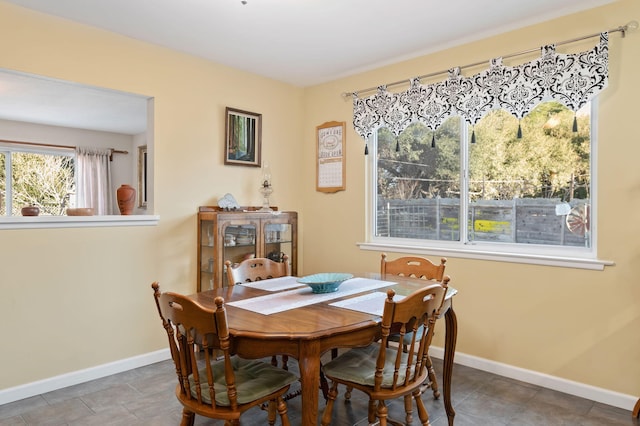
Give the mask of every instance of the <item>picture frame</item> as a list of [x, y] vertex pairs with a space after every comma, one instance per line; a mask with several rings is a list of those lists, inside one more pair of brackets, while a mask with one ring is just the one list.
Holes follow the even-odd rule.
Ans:
[[262, 114], [228, 107], [225, 108], [225, 151], [224, 164], [229, 165], [237, 165], [255, 167], [261, 167], [261, 136]]
[[147, 208], [148, 175], [148, 156], [147, 145], [143, 145], [138, 147], [138, 207], [145, 209]]
[[329, 121], [322, 124], [316, 127], [316, 190], [320, 192], [333, 193], [346, 189], [346, 141], [345, 136], [346, 122]]

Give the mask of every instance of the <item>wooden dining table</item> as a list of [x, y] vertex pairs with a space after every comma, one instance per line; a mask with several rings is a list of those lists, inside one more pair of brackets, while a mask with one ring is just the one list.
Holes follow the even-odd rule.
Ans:
[[[294, 290], [271, 291], [246, 285], [234, 285], [201, 292], [190, 296], [206, 307], [215, 308], [214, 299], [219, 296], [224, 298], [232, 344], [232, 350], [241, 357], [254, 359], [286, 354], [298, 361], [301, 386], [302, 426], [315, 426], [318, 421], [321, 355], [335, 348], [348, 348], [367, 345], [373, 342], [379, 334], [381, 316], [332, 305], [336, 302], [349, 302], [350, 298], [374, 296], [372, 292], [386, 292], [390, 287], [399, 295], [406, 295], [427, 284], [422, 279], [368, 273], [354, 275], [369, 281], [384, 281], [374, 289], [366, 289], [357, 293], [347, 291], [341, 294], [344, 285], [328, 300], [302, 306], [281, 307], [277, 303], [286, 303], [279, 297], [297, 291], [305, 292], [305, 288]], [[457, 321], [452, 305], [452, 297], [457, 292], [450, 286], [441, 314], [445, 321], [445, 339], [442, 392], [449, 425], [453, 424], [455, 412], [451, 403], [451, 381], [457, 333]], [[269, 314], [255, 312], [249, 309], [250, 304], [264, 307]], [[260, 286], [268, 286], [267, 281], [275, 280], [260, 281]]]

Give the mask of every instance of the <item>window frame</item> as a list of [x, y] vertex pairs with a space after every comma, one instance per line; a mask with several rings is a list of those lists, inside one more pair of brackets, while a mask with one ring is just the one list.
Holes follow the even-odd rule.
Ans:
[[[597, 259], [597, 217], [598, 195], [597, 186], [598, 178], [597, 173], [598, 97], [591, 99], [591, 136], [590, 168], [591, 174], [591, 247], [580, 247], [487, 242], [481, 241], [468, 241], [468, 227], [460, 227], [460, 241], [424, 240], [375, 236], [377, 197], [377, 130], [371, 139], [371, 150], [373, 154], [368, 156], [367, 165], [368, 172], [366, 178], [366, 241], [357, 244], [362, 250], [382, 250], [436, 256], [448, 256], [475, 259], [534, 264], [601, 270], [606, 266], [614, 265], [612, 261]], [[469, 159], [469, 124], [460, 119], [461, 125], [460, 169], [461, 176], [460, 223], [466, 223], [469, 206], [469, 171], [467, 166]]]
[[[0, 215], [0, 230], [19, 229], [71, 228], [100, 227], [145, 226], [155, 226], [159, 224], [160, 215], [107, 215], [85, 216], [67, 216], [63, 215], [55, 216], [34, 216]], [[7, 177], [5, 199], [11, 195], [11, 152], [24, 152], [53, 155], [65, 155], [75, 157], [73, 147], [16, 146], [8, 142], [0, 145], [0, 153], [7, 155], [8, 172]], [[77, 186], [77, 176], [73, 177]], [[8, 204], [7, 209], [12, 205]]]
[[[76, 154], [72, 147], [62, 147], [54, 146], [48, 147], [43, 145], [41, 146], [16, 145], [10, 141], [0, 141], [0, 153], [5, 155], [6, 172], [5, 175], [5, 190], [4, 199], [6, 211], [6, 215], [0, 215], [0, 218], [17, 217], [11, 214], [13, 206], [12, 163], [12, 153], [25, 153], [43, 155], [64, 156], [73, 158], [75, 164], [76, 158]], [[74, 172], [74, 183], [77, 187], [77, 178]]]

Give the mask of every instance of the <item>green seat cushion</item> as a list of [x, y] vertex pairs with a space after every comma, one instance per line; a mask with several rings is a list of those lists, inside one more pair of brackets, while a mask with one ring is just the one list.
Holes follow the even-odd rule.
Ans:
[[[414, 333], [410, 332], [406, 334], [405, 335], [403, 339], [403, 344], [407, 346], [411, 344], [413, 334]], [[421, 339], [424, 332], [424, 328], [420, 327], [417, 332], [416, 341], [417, 343]], [[400, 338], [400, 334], [393, 334], [389, 336], [388, 340], [391, 341], [398, 342]]]
[[[246, 360], [234, 355], [231, 360], [235, 376], [235, 382], [237, 393], [237, 403], [243, 404], [255, 401], [299, 380], [297, 376], [287, 371], [258, 360]], [[229, 406], [230, 402], [228, 396], [224, 371], [224, 360], [212, 363], [213, 374], [215, 379], [214, 385], [216, 405]], [[208, 404], [211, 403], [206, 373], [204, 366], [199, 372], [202, 400]], [[189, 380], [192, 397], [197, 398], [196, 384], [191, 374]]]
[[[326, 376], [367, 386], [374, 386], [375, 372], [377, 359], [380, 349], [380, 343], [375, 343], [366, 347], [352, 349], [340, 355], [323, 366], [323, 370]], [[386, 353], [385, 364], [383, 372], [382, 388], [391, 388], [393, 383], [394, 366], [397, 353], [397, 349], [393, 348], [386, 348]], [[403, 354], [399, 370], [397, 383], [403, 383], [406, 375], [406, 365], [407, 354]], [[415, 365], [410, 369], [410, 375], [413, 372]]]

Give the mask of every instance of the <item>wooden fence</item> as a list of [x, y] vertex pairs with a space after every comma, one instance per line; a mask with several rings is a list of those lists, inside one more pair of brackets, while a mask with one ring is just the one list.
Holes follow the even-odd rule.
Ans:
[[[472, 202], [469, 207], [469, 241], [487, 241], [515, 243], [571, 246], [586, 246], [589, 242], [588, 236], [577, 235], [569, 231], [566, 225], [566, 216], [556, 214], [556, 206], [562, 202], [558, 199], [532, 198], [508, 200], [483, 200]], [[380, 200], [378, 204], [377, 227], [377, 235], [398, 238], [445, 240], [458, 241], [460, 237], [459, 226], [459, 217], [460, 199], [428, 199], [396, 200]], [[574, 200], [569, 204], [573, 207], [590, 200]]]

